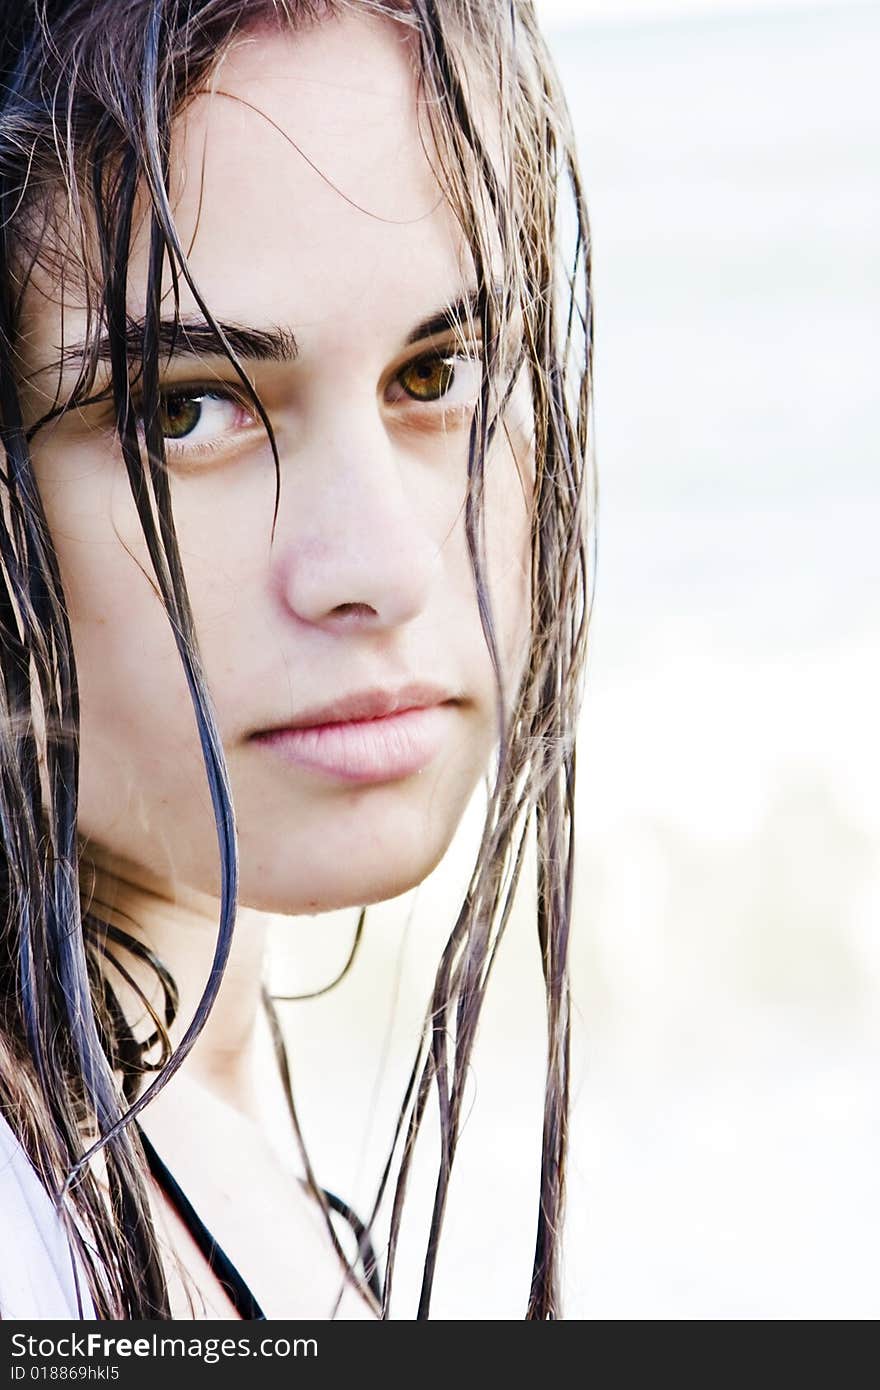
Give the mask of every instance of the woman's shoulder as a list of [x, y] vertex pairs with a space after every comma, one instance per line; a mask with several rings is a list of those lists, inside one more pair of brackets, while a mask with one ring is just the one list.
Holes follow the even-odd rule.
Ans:
[[95, 1317], [81, 1267], [70, 1245], [61, 1220], [48, 1193], [33, 1168], [26, 1153], [4, 1116], [0, 1112], [0, 1227], [3, 1233], [0, 1251], [0, 1319], [75, 1319]]

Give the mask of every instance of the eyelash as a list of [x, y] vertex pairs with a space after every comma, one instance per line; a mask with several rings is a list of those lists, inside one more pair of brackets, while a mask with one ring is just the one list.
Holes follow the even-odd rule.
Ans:
[[[466, 349], [457, 343], [448, 347], [435, 348], [410, 359], [398, 368], [388, 385], [399, 384], [402, 394], [393, 404], [406, 403], [404, 414], [410, 416], [409, 423], [416, 427], [426, 425], [426, 416], [445, 424], [470, 415], [474, 405], [473, 399], [444, 407], [444, 401], [451, 391], [456, 371], [468, 366], [475, 367], [481, 364], [481, 351], [478, 344], [469, 344]], [[214, 382], [210, 383], [176, 383], [160, 389], [160, 402], [167, 407], [169, 402], [207, 401], [211, 400], [235, 406], [250, 416], [249, 427], [258, 423], [251, 404], [240, 390]], [[436, 367], [445, 363], [453, 367], [453, 377], [445, 393], [433, 399], [420, 400], [402, 385], [401, 378], [423, 364]], [[165, 437], [166, 457], [206, 458], [229, 450], [228, 434], [224, 431], [215, 439], [188, 444], [186, 434], [178, 440]], [[143, 434], [143, 401], [134, 402], [139, 431]]]

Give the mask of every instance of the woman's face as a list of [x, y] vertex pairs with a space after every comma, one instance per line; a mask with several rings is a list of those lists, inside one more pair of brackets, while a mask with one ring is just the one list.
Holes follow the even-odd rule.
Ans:
[[[480, 366], [460, 355], [442, 313], [473, 290], [472, 271], [419, 139], [411, 59], [401, 30], [386, 22], [346, 17], [296, 35], [245, 36], [220, 67], [213, 95], [198, 96], [177, 129], [173, 158], [174, 215], [196, 284], [218, 321], [239, 331], [232, 338], [273, 422], [281, 463], [280, 510], [270, 544], [276, 477], [265, 430], [231, 393], [237, 378], [226, 360], [199, 348], [197, 328], [163, 364], [163, 421], [175, 520], [203, 661], [226, 754], [239, 833], [242, 903], [278, 912], [309, 912], [392, 897], [422, 879], [442, 856], [497, 737], [494, 676], [480, 625], [464, 532], [467, 443]], [[106, 403], [72, 411], [34, 438], [34, 460], [68, 600], [81, 692], [80, 833], [126, 870], [219, 892], [216, 834], [190, 697], [170, 626], [159, 597]], [[510, 696], [519, 677], [527, 642], [530, 475], [525, 428], [529, 402], [520, 400], [511, 431], [490, 454], [485, 500], [488, 580]], [[38, 271], [27, 293], [24, 337], [32, 374], [70, 350], [86, 331], [81, 295]], [[130, 267], [129, 315], [143, 315], [149, 232], [139, 225]], [[28, 413], [41, 415], [58, 382], [51, 372], [32, 378]], [[200, 319], [195, 299], [183, 286], [180, 313], [193, 326]], [[300, 730], [274, 740], [257, 735], [292, 724]]]

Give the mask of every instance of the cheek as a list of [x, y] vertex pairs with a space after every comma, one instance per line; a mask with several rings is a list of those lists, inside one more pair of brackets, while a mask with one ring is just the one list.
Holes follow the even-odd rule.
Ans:
[[191, 709], [186, 681], [167, 616], [159, 596], [127, 481], [96, 449], [73, 447], [35, 454], [35, 467], [65, 591], [75, 654], [81, 706], [81, 819], [84, 832], [130, 813], [134, 804], [164, 779], [169, 756], [179, 778], [196, 776], [198, 756], [193, 746]]

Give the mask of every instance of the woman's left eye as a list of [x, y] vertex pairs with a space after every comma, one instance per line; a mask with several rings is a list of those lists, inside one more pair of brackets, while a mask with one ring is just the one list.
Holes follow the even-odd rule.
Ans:
[[231, 431], [254, 423], [253, 417], [236, 398], [222, 392], [203, 390], [162, 391], [159, 407], [159, 426], [166, 444], [182, 444], [187, 446], [210, 445], [219, 442]]
[[402, 394], [392, 394], [392, 398], [398, 400], [408, 399], [423, 404], [441, 402], [445, 410], [475, 405], [483, 372], [479, 358], [448, 351], [431, 352], [411, 361], [398, 372], [392, 385], [399, 386]]

